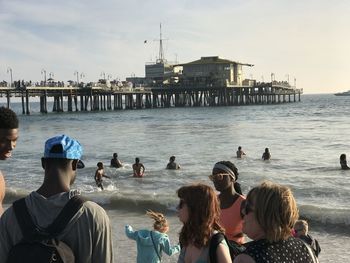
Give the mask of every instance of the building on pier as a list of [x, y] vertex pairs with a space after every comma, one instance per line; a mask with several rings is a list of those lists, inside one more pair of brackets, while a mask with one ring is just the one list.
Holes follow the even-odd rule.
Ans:
[[201, 59], [197, 60], [181, 65], [183, 67], [182, 74], [180, 77], [180, 83], [184, 83], [186, 85], [199, 85], [222, 86], [242, 86], [243, 82], [243, 74], [242, 67], [247, 66], [251, 67], [255, 65], [233, 61], [226, 59], [219, 58], [218, 56], [211, 56], [209, 57], [201, 57]]

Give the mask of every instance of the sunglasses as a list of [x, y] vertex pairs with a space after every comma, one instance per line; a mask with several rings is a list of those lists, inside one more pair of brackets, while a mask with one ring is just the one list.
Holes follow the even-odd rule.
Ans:
[[232, 178], [232, 176], [230, 174], [226, 173], [219, 173], [217, 174], [213, 174], [209, 175], [209, 179], [212, 181], [217, 180], [221, 180], [219, 181], [223, 180], [224, 176], [226, 175]]
[[244, 200], [241, 204], [241, 214], [246, 215], [247, 215], [252, 212], [254, 212], [254, 209], [251, 203], [250, 203], [246, 200]]
[[183, 208], [186, 202], [182, 199], [180, 199], [180, 201], [177, 207], [178, 210]]

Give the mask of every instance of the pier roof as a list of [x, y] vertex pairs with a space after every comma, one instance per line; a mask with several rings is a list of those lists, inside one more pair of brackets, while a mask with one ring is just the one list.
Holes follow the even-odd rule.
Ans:
[[238, 61], [233, 61], [226, 59], [219, 58], [218, 56], [211, 56], [207, 57], [201, 57], [201, 59], [197, 60], [187, 63], [179, 64], [179, 66], [186, 65], [205, 64], [237, 64], [246, 66], [250, 66], [251, 67], [255, 65], [251, 64], [245, 63], [236, 62]]

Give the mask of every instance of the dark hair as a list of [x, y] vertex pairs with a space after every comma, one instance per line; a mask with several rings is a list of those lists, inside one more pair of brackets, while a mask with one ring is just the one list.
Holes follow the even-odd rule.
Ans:
[[175, 161], [175, 156], [171, 156], [170, 159], [170, 161]]
[[235, 180], [237, 181], [238, 180], [238, 176], [239, 174], [238, 169], [232, 162], [228, 161], [218, 161], [220, 162], [216, 162], [222, 164], [226, 166], [230, 169], [231, 169], [235, 176]]
[[49, 167], [56, 167], [64, 169], [69, 165], [72, 160], [68, 159], [60, 158], [44, 158], [46, 163], [46, 166]]
[[210, 186], [203, 184], [191, 184], [193, 185], [183, 186], [177, 190], [177, 194], [180, 199], [184, 200], [188, 208], [189, 217], [187, 222], [183, 226], [179, 235], [179, 239], [181, 246], [187, 246], [191, 243], [198, 248], [200, 248], [208, 245], [213, 229], [224, 233], [224, 230], [219, 223], [220, 219], [220, 207], [218, 198], [214, 191]]
[[3, 107], [0, 107], [0, 128], [3, 129], [17, 129], [18, 127], [18, 119], [16, 113], [11, 110], [11, 109]]
[[137, 156], [135, 159], [136, 164], [137, 163], [141, 161], [140, 160]]
[[238, 169], [232, 162], [228, 161], [219, 161], [221, 162], [216, 162], [222, 164], [228, 167], [234, 174], [235, 175], [234, 188], [237, 193], [242, 195], [242, 192], [240, 184], [237, 182], [239, 173], [238, 170]]
[[103, 163], [102, 162], [98, 162], [97, 165], [97, 167], [103, 167]]
[[341, 162], [342, 161], [346, 159], [346, 154], [341, 154], [340, 157]]
[[113, 158], [119, 157], [118, 156], [118, 154], [117, 153], [113, 153]]
[[[50, 166], [56, 166], [62, 168], [66, 168], [70, 161], [69, 159], [61, 158], [53, 158], [49, 157], [51, 158], [46, 158], [45, 157], [48, 168]], [[50, 150], [50, 153], [63, 153], [63, 146], [60, 144], [56, 144], [52, 146]]]

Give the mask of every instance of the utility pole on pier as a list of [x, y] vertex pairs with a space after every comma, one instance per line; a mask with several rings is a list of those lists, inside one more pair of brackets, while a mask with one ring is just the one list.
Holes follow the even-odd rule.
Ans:
[[80, 72], [76, 71], [75, 70], [74, 75], [78, 76], [77, 77], [77, 87], [79, 84], [79, 73]]
[[289, 83], [289, 74], [288, 73], [286, 74], [288, 85]]
[[46, 86], [46, 70], [44, 69], [42, 69], [41, 72], [42, 75], [44, 75], [44, 86]]
[[162, 38], [161, 23], [160, 24], [160, 41], [159, 56], [159, 61], [162, 62], [163, 62], [164, 58], [163, 43], [162, 44], [163, 39]]
[[10, 87], [12, 87], [13, 78], [12, 75], [12, 68], [8, 67], [7, 69], [7, 73], [10, 73]]
[[103, 77], [103, 80], [106, 80], [106, 76], [105, 72], [101, 72], [101, 75], [99, 76]]
[[271, 73], [271, 82], [272, 84], [275, 79], [275, 74], [273, 73]]
[[85, 76], [86, 75], [82, 72], [80, 75], [80, 81], [82, 81], [82, 80]]

